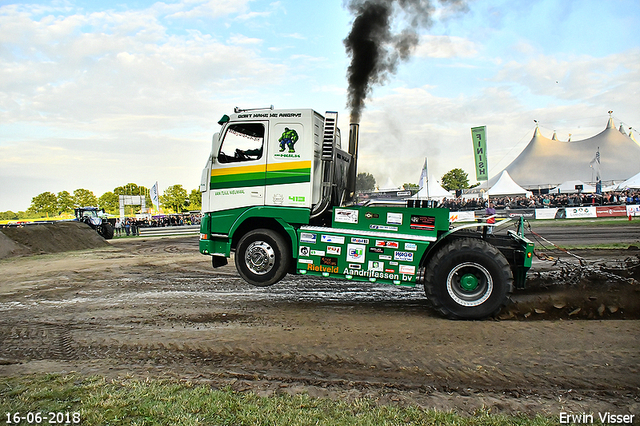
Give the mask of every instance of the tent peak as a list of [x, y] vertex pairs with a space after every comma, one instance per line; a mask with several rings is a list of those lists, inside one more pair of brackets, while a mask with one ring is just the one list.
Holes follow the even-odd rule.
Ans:
[[606, 128], [607, 129], [611, 129], [615, 127], [614, 124], [613, 118], [611, 117], [609, 117], [608, 122]]

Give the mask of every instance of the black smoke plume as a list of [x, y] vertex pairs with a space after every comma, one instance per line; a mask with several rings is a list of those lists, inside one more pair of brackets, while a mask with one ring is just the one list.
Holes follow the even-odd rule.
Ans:
[[[395, 73], [399, 62], [408, 58], [419, 41], [417, 30], [421, 28], [427, 28], [431, 25], [434, 8], [431, 0], [351, 0], [346, 3], [348, 8], [355, 17], [351, 31], [344, 41], [347, 53], [351, 58], [351, 63], [348, 69], [348, 107], [351, 113], [351, 123], [359, 123], [365, 100], [373, 85], [384, 83], [389, 76]], [[467, 9], [462, 0], [439, 0], [442, 4], [459, 11]], [[394, 18], [400, 15], [407, 26], [398, 33], [393, 33]]]

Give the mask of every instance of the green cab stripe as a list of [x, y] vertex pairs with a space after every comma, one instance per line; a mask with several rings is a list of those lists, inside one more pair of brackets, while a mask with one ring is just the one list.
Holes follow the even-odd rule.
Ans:
[[310, 182], [310, 168], [302, 168], [283, 171], [275, 171], [235, 174], [222, 176], [212, 176], [210, 184], [211, 189], [220, 189], [246, 187], [250, 187], [266, 185], [273, 185], [299, 183]]

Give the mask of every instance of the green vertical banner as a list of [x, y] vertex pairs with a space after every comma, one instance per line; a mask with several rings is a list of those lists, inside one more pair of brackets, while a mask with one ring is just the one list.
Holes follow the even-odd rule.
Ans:
[[488, 180], [488, 164], [486, 138], [486, 126], [482, 126], [480, 127], [475, 127], [471, 128], [476, 170], [476, 181], [484, 181]]

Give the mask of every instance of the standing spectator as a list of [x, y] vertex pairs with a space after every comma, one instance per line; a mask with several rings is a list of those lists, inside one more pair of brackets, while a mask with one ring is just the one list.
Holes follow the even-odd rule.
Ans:
[[127, 219], [125, 223], [125, 230], [126, 236], [128, 236], [130, 235], [131, 225], [129, 220]]
[[122, 224], [119, 218], [117, 220], [116, 218], [115, 228], [116, 236], [121, 236]]
[[[496, 212], [496, 211], [493, 204], [490, 200], [488, 206], [485, 211], [485, 215], [488, 217], [486, 223], [490, 225], [494, 225], [496, 222], [495, 218]], [[492, 235], [493, 231], [493, 226], [488, 226], [487, 229], [487, 233]]]

